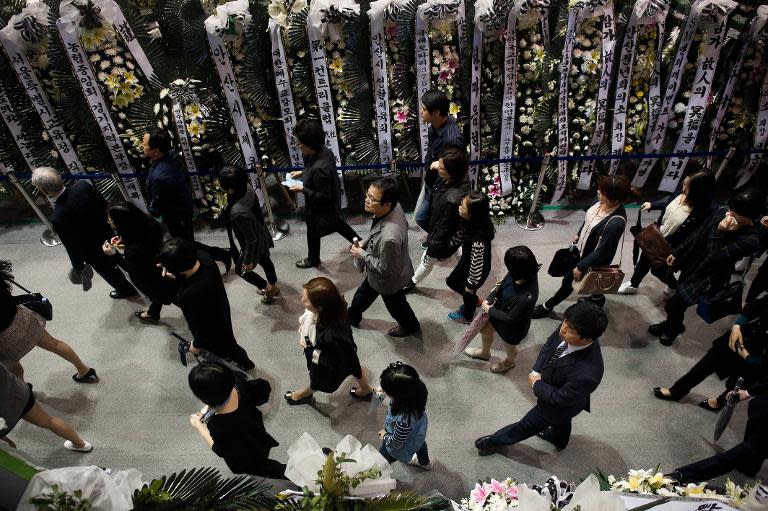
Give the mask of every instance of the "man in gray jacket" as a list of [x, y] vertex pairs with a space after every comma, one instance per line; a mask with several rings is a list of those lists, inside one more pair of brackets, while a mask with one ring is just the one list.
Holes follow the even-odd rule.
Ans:
[[373, 222], [369, 235], [360, 246], [351, 246], [350, 251], [356, 259], [361, 262], [367, 274], [365, 279], [356, 292], [348, 311], [348, 317], [351, 325], [358, 328], [363, 314], [380, 294], [388, 311], [399, 324], [386, 332], [392, 337], [404, 337], [416, 333], [420, 328], [419, 322], [407, 301], [403, 288], [410, 280], [414, 273], [408, 250], [408, 224], [401, 206], [398, 204], [399, 191], [394, 180], [390, 178], [382, 178], [373, 182], [368, 189], [365, 202], [365, 210], [373, 215]]

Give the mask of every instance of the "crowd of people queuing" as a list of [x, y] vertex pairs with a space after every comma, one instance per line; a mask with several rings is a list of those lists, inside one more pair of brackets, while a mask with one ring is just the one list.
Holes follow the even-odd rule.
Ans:
[[[554, 295], [539, 303], [539, 263], [532, 247], [504, 247], [505, 276], [486, 297], [477, 295], [491, 272], [495, 234], [488, 197], [467, 185], [468, 160], [463, 139], [444, 94], [433, 90], [423, 96], [421, 118], [430, 124], [422, 194], [416, 208], [415, 221], [426, 233], [422, 255], [415, 270], [408, 251], [408, 224], [395, 179], [382, 176], [371, 181], [365, 194], [365, 211], [372, 216], [369, 233], [361, 236], [340, 217], [340, 184], [333, 155], [327, 148], [319, 121], [300, 120], [293, 133], [304, 156], [304, 169], [292, 176], [303, 181], [290, 189], [304, 195], [308, 254], [295, 263], [299, 269], [320, 265], [320, 238], [336, 232], [343, 236], [362, 279], [349, 304], [330, 278], [314, 277], [303, 285], [301, 301], [305, 309], [298, 322], [297, 341], [304, 354], [309, 375], [283, 396], [290, 406], [311, 403], [315, 392], [334, 393], [350, 375], [358, 382], [348, 393], [356, 400], [390, 397], [379, 450], [388, 462], [401, 461], [428, 470], [433, 467], [427, 446], [427, 388], [414, 365], [394, 361], [380, 373], [379, 382], [368, 382], [353, 334], [378, 296], [396, 323], [386, 335], [403, 338], [419, 333], [421, 326], [406, 297], [441, 263], [453, 266], [445, 284], [462, 297], [448, 319], [472, 327], [479, 321], [480, 347], [466, 347], [465, 356], [489, 362], [496, 334], [503, 342], [506, 358], [490, 365], [491, 372], [504, 373], [516, 367], [518, 345], [526, 339], [532, 320], [549, 317], [594, 267], [610, 265], [622, 250], [628, 218], [624, 205], [633, 191], [623, 175], [600, 176], [597, 182], [597, 201], [586, 210], [583, 223], [571, 241], [579, 253]], [[271, 388], [267, 382], [242, 376], [257, 367], [234, 336], [229, 300], [217, 261], [254, 286], [267, 306], [281, 293], [271, 253], [272, 240], [257, 197], [243, 169], [227, 165], [218, 173], [218, 184], [227, 197], [225, 220], [230, 248], [212, 247], [196, 242], [192, 228], [193, 202], [186, 179], [172, 153], [170, 135], [158, 129], [145, 134], [142, 149], [152, 163], [147, 182], [150, 215], [129, 202], [108, 205], [88, 180], [66, 187], [55, 169], [37, 168], [31, 183], [54, 202], [51, 220], [71, 260], [70, 280], [88, 289], [94, 271], [114, 288], [109, 297], [119, 299], [141, 294], [149, 308], [135, 313], [141, 323], [157, 324], [164, 304], [180, 307], [193, 338], [190, 350], [206, 359], [189, 372], [189, 388], [206, 407], [189, 417], [192, 425], [234, 472], [284, 479], [286, 465], [269, 458], [278, 443], [266, 430], [258, 406], [268, 401]], [[754, 188], [736, 190], [723, 208], [715, 202], [715, 179], [709, 172], [697, 169], [686, 176], [679, 192], [661, 201], [642, 203], [641, 211], [662, 210], [656, 224], [673, 251], [661, 267], [641, 253], [630, 279], [619, 288], [618, 294], [634, 294], [649, 271], [666, 285], [666, 320], [647, 329], [669, 347], [684, 330], [683, 314], [702, 297], [726, 286], [742, 259], [759, 257], [768, 245], [767, 197]], [[712, 412], [723, 408], [738, 376], [745, 379], [737, 398], [751, 402], [744, 441], [732, 449], [669, 472], [682, 483], [709, 479], [736, 469], [754, 477], [768, 453], [768, 293], [768, 270], [763, 262], [747, 294], [744, 309], [729, 331], [716, 337], [709, 352], [671, 386], [649, 389], [658, 399], [678, 401], [712, 373], [725, 380], [723, 392], [699, 404]], [[604, 368], [599, 339], [608, 326], [605, 295], [587, 295], [564, 311], [564, 318], [545, 341], [527, 378], [537, 402], [521, 419], [474, 441], [480, 455], [537, 435], [561, 450], [568, 445], [574, 416], [590, 409], [590, 396], [601, 384]], [[49, 415], [37, 404], [19, 361], [36, 345], [61, 357], [74, 366], [77, 384], [98, 383], [97, 371], [82, 361], [69, 344], [50, 336], [41, 317], [13, 300], [11, 263], [0, 261], [0, 415], [5, 421], [2, 438], [22, 419], [64, 437], [66, 449], [89, 452], [93, 447], [60, 419]]]

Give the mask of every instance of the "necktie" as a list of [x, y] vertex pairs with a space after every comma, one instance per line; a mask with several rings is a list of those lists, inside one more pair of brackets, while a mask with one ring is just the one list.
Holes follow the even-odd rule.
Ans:
[[550, 358], [548, 362], [548, 364], [550, 364], [554, 361], [561, 357], [561, 356], [565, 351], [567, 348], [567, 343], [562, 343], [554, 352]]

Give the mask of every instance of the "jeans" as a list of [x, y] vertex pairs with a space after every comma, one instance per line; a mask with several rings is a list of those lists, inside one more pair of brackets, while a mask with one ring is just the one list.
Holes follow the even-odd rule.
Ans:
[[553, 442], [558, 448], [562, 449], [566, 447], [569, 441], [571, 430], [571, 421], [559, 424], [554, 424], [542, 416], [535, 406], [522, 418], [517, 422], [507, 426], [499, 430], [492, 435], [492, 443], [499, 445], [509, 445], [514, 444], [531, 437], [543, 431], [549, 427], [552, 427], [552, 436]]
[[440, 259], [433, 257], [427, 255], [426, 248], [421, 258], [421, 261], [412, 278], [412, 280], [415, 284], [419, 284], [421, 282], [432, 272], [434, 265], [438, 262], [449, 261], [453, 261], [454, 265], [457, 264], [458, 253], [455, 253], [448, 258]]
[[307, 258], [314, 263], [320, 263], [320, 252], [321, 238], [327, 235], [335, 232], [341, 235], [351, 243], [353, 243], [354, 238], [361, 238], [344, 220], [332, 213], [324, 215], [306, 215], [307, 234], [306, 234], [308, 250], [308, 254]]
[[264, 269], [266, 280], [252, 270], [245, 273], [242, 269], [242, 261], [239, 262], [236, 268], [236, 273], [247, 282], [255, 286], [259, 289], [265, 289], [268, 283], [272, 285], [278, 282], [274, 265], [269, 255], [265, 257], [261, 257], [258, 264], [260, 266]]
[[677, 280], [672, 272], [668, 267], [664, 268], [656, 268], [652, 267], [646, 258], [641, 254], [635, 267], [630, 282], [632, 287], [638, 287], [646, 275], [650, 272], [673, 290], [677, 287]]
[[[416, 453], [417, 459], [420, 465], [428, 465], [430, 462], [426, 440]], [[382, 454], [382, 455], [390, 464], [396, 461], [396, 458], [392, 457], [387, 450], [383, 442], [379, 452]]]
[[415, 214], [415, 223], [426, 232], [429, 232], [430, 222], [430, 213], [432, 194], [431, 188], [425, 184], [422, 189], [422, 192], [420, 198], [420, 202], [417, 200], [417, 208]]
[[446, 284], [454, 291], [462, 296], [463, 302], [459, 309], [465, 320], [472, 320], [477, 306], [477, 290], [472, 288], [471, 292], [467, 292], [466, 269], [463, 272], [459, 266], [446, 278]]
[[[419, 322], [407, 301], [404, 290], [399, 290], [394, 293], [389, 295], [381, 295], [387, 309], [390, 314], [400, 326], [408, 331], [414, 331], [420, 328]], [[365, 279], [355, 293], [348, 311], [348, 318], [351, 323], [357, 324], [362, 320], [362, 315], [371, 305], [379, 295], [377, 291], [371, 287], [367, 279]]]

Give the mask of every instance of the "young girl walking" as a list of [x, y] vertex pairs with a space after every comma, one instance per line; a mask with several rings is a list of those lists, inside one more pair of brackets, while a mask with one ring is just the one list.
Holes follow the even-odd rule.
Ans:
[[428, 425], [428, 421], [425, 408], [428, 394], [427, 388], [414, 368], [399, 361], [389, 364], [380, 376], [381, 390], [391, 398], [383, 429], [379, 431], [379, 436], [383, 441], [380, 452], [388, 462], [399, 461], [413, 465], [425, 470], [431, 470], [433, 466], [429, 458], [426, 436]]

